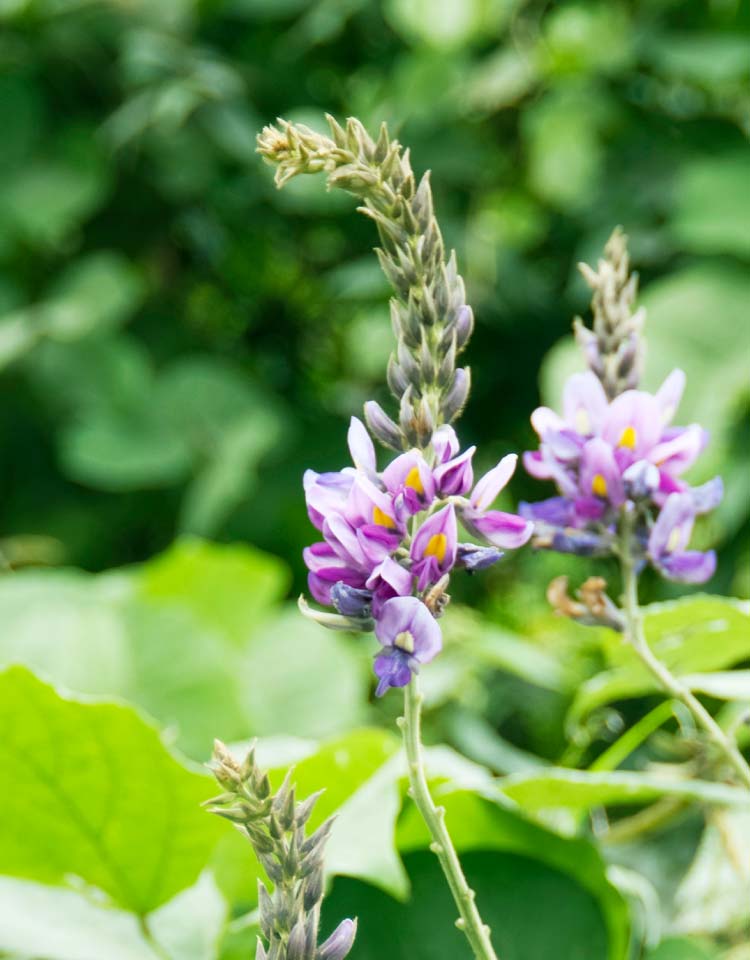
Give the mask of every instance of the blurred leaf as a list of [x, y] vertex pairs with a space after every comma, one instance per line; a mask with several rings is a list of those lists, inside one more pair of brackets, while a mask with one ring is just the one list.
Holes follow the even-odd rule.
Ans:
[[120, 411], [103, 409], [90, 413], [85, 420], [73, 423], [61, 436], [60, 456], [64, 469], [73, 479], [92, 487], [113, 491], [122, 491], [173, 485], [185, 477], [190, 468], [191, 458], [187, 438], [176, 433], [162, 411], [149, 405], [144, 400], [143, 407]]
[[631, 45], [630, 26], [626, 10], [620, 3], [578, 2], [553, 9], [544, 22], [544, 35], [543, 54], [548, 69], [557, 74], [600, 71], [607, 73], [621, 72], [631, 59]]
[[672, 926], [674, 932], [690, 934], [715, 934], [725, 932], [747, 933], [750, 897], [750, 813], [737, 810], [715, 811], [708, 821], [694, 860], [675, 897], [676, 913]]
[[501, 48], [483, 60], [470, 71], [465, 92], [466, 100], [470, 107], [484, 111], [497, 111], [514, 104], [532, 90], [538, 78], [538, 70], [537, 59], [530, 50], [519, 50], [515, 46]]
[[174, 543], [171, 548], [142, 567], [138, 587], [141, 597], [161, 603], [172, 602], [190, 610], [207, 628], [216, 630], [239, 645], [243, 645], [262, 619], [284, 596], [288, 583], [288, 573], [284, 564], [276, 558], [244, 544], [218, 545], [194, 538], [184, 538]]
[[246, 708], [251, 729], [258, 736], [281, 733], [307, 737], [329, 736], [359, 724], [363, 718], [363, 709], [370, 681], [367, 650], [360, 649], [366, 642], [359, 636], [353, 639], [324, 629], [302, 618], [294, 608], [265, 623], [248, 650], [242, 668], [242, 678], [246, 691]]
[[49, 158], [39, 158], [18, 167], [0, 181], [0, 212], [21, 240], [39, 248], [57, 247], [96, 210], [104, 198], [107, 186], [107, 179], [101, 158], [90, 130], [71, 130], [65, 140], [58, 144], [57, 155]]
[[707, 944], [697, 941], [678, 938], [670, 938], [665, 940], [654, 949], [649, 951], [645, 956], [645, 960], [717, 960], [719, 954]]
[[689, 674], [682, 677], [683, 682], [693, 690], [726, 700], [738, 700], [750, 702], [750, 670], [737, 670], [735, 671], [721, 671], [710, 673]]
[[750, 197], [746, 188], [750, 178], [750, 159], [745, 152], [695, 159], [685, 164], [679, 172], [675, 188], [675, 208], [672, 216], [670, 228], [677, 242], [689, 251], [699, 253], [728, 253], [747, 258], [750, 254]]
[[694, 30], [689, 33], [670, 32], [667, 36], [658, 32], [640, 37], [647, 58], [664, 73], [676, 78], [698, 82], [710, 88], [718, 88], [730, 81], [739, 82], [750, 77], [750, 39], [741, 33], [718, 31], [711, 32]]
[[[750, 654], [750, 606], [746, 602], [698, 594], [676, 601], [644, 607], [644, 624], [647, 640], [656, 654], [677, 675], [718, 670], [748, 658]], [[592, 710], [614, 700], [640, 696], [657, 689], [655, 682], [629, 646], [618, 635], [602, 634], [612, 667], [592, 677], [581, 686], [572, 705], [569, 720], [579, 720]]]
[[396, 31], [408, 41], [427, 44], [440, 48], [451, 48], [460, 47], [485, 34], [491, 35], [501, 29], [515, 10], [519, 0], [464, 0], [459, 4], [446, 0], [388, 0], [385, 6], [385, 15]]
[[156, 731], [129, 707], [105, 703], [87, 703], [64, 699], [22, 667], [14, 667], [0, 675], [3, 767], [14, 788], [2, 797], [0, 869], [7, 874], [59, 885], [72, 874], [108, 893], [117, 903], [141, 915], [152, 911], [195, 881], [219, 836], [218, 826], [198, 806], [210, 793], [210, 781], [184, 768], [164, 747]]
[[180, 894], [149, 916], [149, 928], [156, 943], [151, 945], [145, 940], [135, 916], [97, 901], [93, 891], [77, 891], [0, 876], [0, 950], [14, 954], [31, 954], [50, 960], [152, 960], [215, 960], [216, 944], [225, 922], [226, 906], [209, 874], [204, 874], [196, 885]]
[[135, 267], [123, 256], [112, 252], [99, 252], [74, 262], [50, 289], [48, 299], [44, 305], [45, 333], [52, 338], [65, 341], [79, 338], [93, 332], [118, 326], [127, 319], [139, 305], [145, 291], [142, 277]]
[[521, 806], [533, 810], [556, 807], [583, 809], [600, 805], [641, 804], [667, 796], [683, 797], [698, 802], [750, 808], [750, 797], [745, 789], [696, 780], [679, 780], [655, 773], [622, 771], [608, 772], [593, 772], [548, 768], [539, 772], [513, 775], [498, 781], [501, 791]]

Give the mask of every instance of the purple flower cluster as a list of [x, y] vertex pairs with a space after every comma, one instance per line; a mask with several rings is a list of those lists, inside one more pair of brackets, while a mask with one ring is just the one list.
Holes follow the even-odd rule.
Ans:
[[[442, 647], [441, 630], [433, 614], [441, 612], [438, 598], [431, 600], [431, 593], [443, 594], [452, 568], [481, 569], [500, 559], [501, 550], [520, 547], [531, 537], [533, 522], [490, 507], [514, 472], [517, 457], [509, 454], [474, 485], [472, 460], [475, 447], [461, 453], [454, 429], [446, 424], [435, 431], [429, 451], [412, 450], [396, 456], [385, 469], [378, 473], [374, 446], [363, 424], [353, 417], [347, 437], [353, 465], [337, 472], [319, 474], [307, 470], [304, 481], [308, 515], [324, 538], [304, 550], [310, 593], [322, 605], [332, 607], [353, 623], [372, 624], [382, 649], [375, 662], [379, 696], [392, 686], [405, 686], [419, 663], [430, 662]], [[458, 543], [458, 522], [484, 543]]]
[[576, 374], [569, 379], [564, 390], [562, 417], [547, 407], [539, 407], [530, 418], [540, 440], [539, 450], [525, 453], [524, 464], [531, 476], [555, 482], [560, 495], [537, 503], [520, 505], [521, 514], [535, 522], [539, 541], [560, 551], [585, 554], [608, 553], [614, 546], [623, 509], [636, 512], [636, 536], [643, 562], [647, 560], [668, 579], [701, 584], [713, 575], [717, 559], [713, 551], [700, 552], [687, 549], [695, 517], [716, 507], [724, 491], [719, 477], [693, 489], [681, 478], [706, 446], [707, 434], [697, 423], [682, 428], [670, 425], [680, 401], [686, 380], [682, 370], [674, 370], [655, 394], [631, 388], [609, 401], [597, 376], [591, 372]]

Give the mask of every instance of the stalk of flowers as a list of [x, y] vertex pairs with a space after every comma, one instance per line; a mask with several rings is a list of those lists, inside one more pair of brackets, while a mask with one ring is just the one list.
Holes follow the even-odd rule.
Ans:
[[384, 123], [375, 142], [359, 121], [351, 117], [344, 128], [328, 115], [331, 138], [303, 126], [279, 119], [276, 126], [266, 126], [258, 139], [260, 154], [276, 168], [276, 183], [281, 186], [296, 175], [325, 171], [329, 188], [342, 188], [364, 201], [359, 210], [375, 221], [382, 246], [375, 252], [396, 296], [391, 300], [391, 323], [398, 343], [388, 365], [387, 382], [399, 406], [398, 424], [374, 400], [368, 403], [364, 415], [373, 434], [384, 444], [396, 450], [427, 446], [437, 425], [456, 419], [467, 400], [470, 384], [470, 369], [456, 366], [456, 358], [469, 341], [474, 323], [472, 310], [466, 303], [464, 283], [457, 270], [455, 252], [446, 255], [440, 228], [434, 215], [429, 171], [417, 183], [406, 151], [390, 137]]
[[[433, 659], [443, 646], [438, 620], [448, 601], [447, 590], [451, 573], [457, 568], [472, 571], [485, 568], [500, 560], [503, 550], [518, 548], [528, 541], [534, 524], [516, 515], [493, 509], [492, 504], [513, 474], [517, 457], [510, 454], [474, 484], [472, 461], [475, 447], [461, 452], [454, 428], [444, 424], [435, 431], [429, 453], [414, 449], [397, 456], [379, 473], [377, 469], [375, 448], [363, 423], [352, 417], [348, 438], [353, 465], [335, 473], [305, 473], [304, 485], [309, 517], [324, 538], [304, 550], [310, 593], [318, 603], [337, 612], [320, 613], [301, 601], [303, 613], [329, 627], [374, 632], [382, 647], [374, 662], [380, 696], [390, 688], [406, 686], [420, 665]], [[458, 542], [459, 522], [481, 542]]]
[[[496, 960], [488, 927], [483, 923], [445, 823], [444, 809], [436, 806], [428, 788], [421, 747], [421, 697], [416, 672], [438, 654], [443, 644], [439, 620], [449, 600], [447, 589], [454, 569], [480, 570], [499, 560], [503, 550], [522, 546], [531, 536], [533, 523], [516, 515], [493, 509], [493, 503], [514, 472], [517, 457], [511, 454], [474, 484], [472, 447], [462, 452], [451, 422], [460, 414], [469, 393], [469, 369], [456, 367], [456, 357], [470, 337], [474, 321], [452, 253], [446, 262], [427, 174], [416, 187], [408, 156], [383, 127], [375, 143], [357, 120], [349, 120], [345, 130], [329, 117], [332, 139], [284, 121], [263, 130], [258, 151], [276, 167], [279, 186], [297, 174], [326, 171], [329, 186], [340, 186], [364, 200], [361, 210], [376, 221], [381, 241], [379, 261], [397, 296], [391, 301], [391, 320], [398, 344], [388, 366], [388, 383], [399, 404], [398, 424], [373, 400], [365, 404], [365, 418], [374, 438], [400, 453], [379, 471], [374, 445], [363, 423], [352, 417], [348, 439], [353, 465], [332, 473], [306, 472], [304, 486], [309, 516], [323, 538], [305, 550], [310, 594], [325, 610], [313, 610], [301, 597], [301, 611], [329, 628], [374, 632], [381, 647], [374, 660], [378, 696], [393, 687], [404, 687], [404, 715], [401, 720], [410, 781], [410, 793], [432, 836], [431, 849], [437, 854], [459, 912], [458, 923], [478, 960]], [[459, 542], [459, 522], [477, 542]]]
[[[716, 552], [691, 550], [689, 544], [696, 517], [714, 509], [722, 501], [723, 485], [719, 476], [695, 488], [683, 476], [697, 460], [709, 437], [701, 425], [672, 426], [686, 384], [685, 373], [675, 369], [654, 394], [638, 389], [641, 362], [643, 313], [630, 314], [636, 284], [627, 274], [628, 261], [623, 233], [614, 232], [597, 272], [587, 267], [582, 272], [594, 290], [595, 329], [592, 333], [576, 322], [576, 332], [590, 370], [572, 375], [564, 387], [562, 414], [542, 406], [533, 412], [531, 422], [539, 438], [539, 449], [525, 453], [523, 460], [527, 473], [556, 485], [557, 495], [538, 502], [520, 504], [520, 514], [534, 523], [534, 546], [587, 556], [615, 556], [620, 559], [624, 586], [623, 608], [619, 615], [611, 602], [603, 602], [600, 589], [593, 605], [582, 595], [584, 611], [575, 618], [585, 623], [600, 623], [625, 631], [631, 644], [663, 688], [685, 703], [745, 784], [750, 785], [750, 769], [738, 750], [692, 693], [657, 660], [645, 641], [637, 598], [637, 578], [647, 564], [668, 580], [697, 584], [707, 581], [716, 569]], [[553, 595], [559, 597], [558, 610], [567, 613], [581, 606], [555, 587]]]
[[345, 919], [322, 944], [318, 944], [318, 932], [324, 880], [323, 853], [333, 822], [331, 817], [308, 837], [306, 825], [319, 794], [315, 794], [298, 803], [288, 774], [279, 790], [273, 795], [267, 774], [257, 768], [254, 749], [250, 750], [242, 764], [237, 762], [223, 743], [215, 741], [212, 763], [214, 775], [224, 792], [206, 803], [210, 811], [228, 819], [247, 836], [272, 885], [272, 892], [259, 880], [259, 914], [261, 931], [265, 944], [259, 938], [255, 960], [344, 960], [352, 947], [356, 933], [356, 920]]

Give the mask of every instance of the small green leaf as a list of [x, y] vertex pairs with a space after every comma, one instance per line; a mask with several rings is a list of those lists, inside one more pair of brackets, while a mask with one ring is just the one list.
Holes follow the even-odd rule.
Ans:
[[698, 802], [729, 806], [750, 808], [750, 795], [744, 789], [698, 780], [680, 780], [648, 772], [617, 771], [613, 772], [594, 772], [547, 768], [537, 773], [511, 775], [498, 781], [501, 792], [524, 808], [532, 810], [560, 807], [578, 809], [615, 804], [647, 803], [665, 796], [680, 797]]
[[204, 866], [220, 834], [220, 826], [199, 807], [212, 793], [209, 779], [187, 769], [167, 751], [156, 730], [129, 707], [111, 703], [83, 702], [63, 697], [24, 668], [13, 666], [0, 675], [0, 757], [7, 786], [0, 798], [0, 872], [50, 884], [63, 884], [71, 874], [107, 893], [118, 904], [140, 915], [148, 914], [194, 882]]
[[[656, 654], [679, 676], [720, 670], [750, 657], [750, 603], [723, 597], [697, 594], [684, 599], [645, 607], [644, 625], [647, 639]], [[654, 680], [630, 647], [619, 635], [608, 633], [603, 637], [612, 668], [595, 675], [581, 686], [574, 700], [569, 716], [570, 722], [576, 722], [593, 710], [615, 700], [637, 697], [658, 689]]]
[[256, 629], [263, 616], [282, 599], [288, 587], [289, 572], [281, 560], [245, 544], [220, 545], [187, 536], [176, 542], [165, 552], [142, 567], [139, 579], [141, 597], [160, 603], [173, 603], [189, 608], [207, 628], [215, 630], [239, 645], [243, 644]]

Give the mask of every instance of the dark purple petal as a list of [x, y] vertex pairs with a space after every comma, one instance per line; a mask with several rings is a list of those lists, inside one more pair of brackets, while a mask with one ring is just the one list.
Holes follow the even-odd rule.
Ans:
[[469, 543], [458, 545], [456, 566], [464, 568], [470, 572], [485, 569], [502, 559], [503, 553], [494, 547], [485, 547]]
[[438, 466], [434, 471], [434, 475], [438, 493], [444, 497], [465, 495], [471, 489], [473, 482], [473, 475], [472, 458], [476, 448], [472, 446], [459, 456]]
[[376, 690], [376, 694], [379, 698], [384, 695], [390, 687], [405, 687], [410, 681], [412, 676], [411, 657], [401, 649], [395, 648], [389, 648], [376, 656], [374, 663], [374, 671], [379, 680]]
[[532, 503], [520, 502], [518, 507], [519, 513], [524, 519], [545, 523], [555, 526], [564, 527], [572, 524], [574, 520], [575, 508], [573, 501], [565, 497], [554, 497]]
[[713, 576], [716, 568], [716, 556], [715, 551], [711, 550], [706, 552], [694, 551], [686, 551], [662, 555], [654, 565], [669, 579], [680, 582], [696, 584], [704, 583]]
[[611, 552], [610, 544], [606, 539], [599, 535], [585, 531], [578, 531], [570, 529], [555, 531], [550, 545], [551, 549], [558, 552], [572, 554], [580, 556], [605, 556]]
[[339, 580], [331, 589], [330, 594], [333, 605], [340, 614], [349, 617], [368, 617], [371, 611], [372, 591], [365, 589], [353, 587]]

